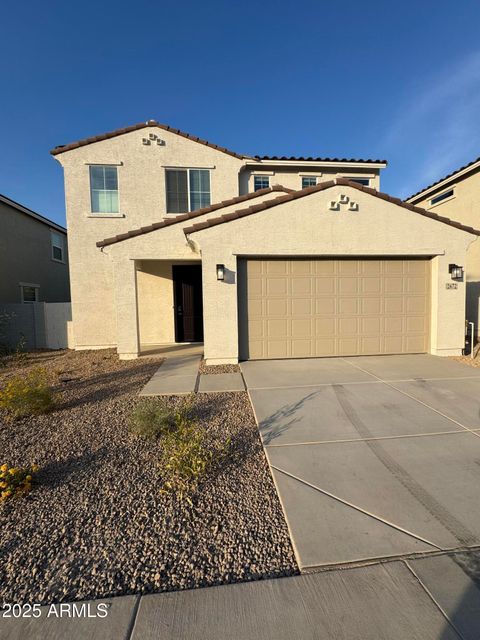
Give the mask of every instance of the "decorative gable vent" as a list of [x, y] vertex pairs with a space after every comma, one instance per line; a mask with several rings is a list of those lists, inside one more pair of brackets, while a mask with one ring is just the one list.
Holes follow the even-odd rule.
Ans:
[[358, 211], [359, 207], [357, 202], [350, 200], [349, 196], [345, 195], [346, 194], [341, 194], [337, 199], [330, 202], [329, 209], [335, 211], [340, 211], [342, 205], [346, 206], [348, 211]]
[[165, 141], [157, 136], [158, 135], [154, 133], [150, 133], [148, 137], [149, 138], [142, 138], [142, 144], [146, 146], [150, 145], [154, 143], [155, 143], [160, 146], [165, 146]]

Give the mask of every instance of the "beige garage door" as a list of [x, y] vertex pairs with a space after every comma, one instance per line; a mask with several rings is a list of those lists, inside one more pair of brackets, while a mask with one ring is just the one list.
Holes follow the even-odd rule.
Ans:
[[323, 259], [315, 260], [299, 259], [295, 260], [247, 260], [243, 267], [243, 295], [247, 300], [245, 317], [240, 316], [241, 330], [240, 349], [244, 357], [253, 359], [407, 353], [419, 353], [428, 351], [429, 321], [429, 261], [425, 259], [347, 259], [343, 260]]

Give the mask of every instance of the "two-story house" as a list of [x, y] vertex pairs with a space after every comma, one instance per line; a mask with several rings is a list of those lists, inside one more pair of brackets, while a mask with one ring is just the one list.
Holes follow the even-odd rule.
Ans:
[[[480, 157], [468, 164], [440, 179], [407, 198], [406, 202], [419, 206], [467, 225], [480, 227]], [[466, 262], [466, 317], [470, 322], [474, 322], [477, 339], [480, 334], [480, 242], [475, 242], [469, 246]]]
[[234, 363], [241, 359], [428, 352], [444, 355], [460, 353], [463, 346], [463, 281], [452, 282], [448, 264], [463, 263], [467, 248], [479, 233], [379, 192], [380, 172], [386, 161], [329, 158], [265, 157], [242, 155], [154, 121], [150, 121], [55, 148], [51, 152], [64, 168], [69, 239], [74, 332], [76, 349], [116, 347], [121, 358], [136, 358], [145, 346], [178, 342], [203, 342], [207, 363]]
[[66, 229], [3, 195], [0, 195], [0, 303], [65, 302], [70, 300], [67, 235]]

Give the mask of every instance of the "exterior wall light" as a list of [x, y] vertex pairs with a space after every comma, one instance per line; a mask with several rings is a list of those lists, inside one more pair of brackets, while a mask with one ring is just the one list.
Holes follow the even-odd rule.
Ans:
[[463, 279], [464, 271], [463, 267], [455, 264], [449, 264], [449, 271], [452, 280], [461, 280]]
[[216, 272], [217, 280], [220, 281], [224, 281], [225, 275], [225, 265], [223, 264], [217, 264], [216, 267]]

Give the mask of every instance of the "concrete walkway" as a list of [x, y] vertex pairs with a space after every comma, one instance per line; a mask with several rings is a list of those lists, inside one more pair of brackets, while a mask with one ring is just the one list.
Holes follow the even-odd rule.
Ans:
[[205, 393], [244, 391], [245, 387], [241, 373], [230, 373], [199, 375], [199, 368], [200, 362], [203, 355], [203, 345], [181, 344], [183, 345], [157, 345], [149, 351], [144, 349], [145, 355], [163, 355], [165, 360], [152, 377], [139, 393], [140, 396], [152, 396], [185, 395], [196, 392]]
[[89, 603], [91, 616], [98, 612], [97, 604], [109, 603], [108, 615], [103, 618], [48, 617], [50, 607], [43, 607], [40, 619], [0, 619], [0, 635], [3, 640], [65, 640], [206, 640], [329, 640], [335, 638], [379, 640], [477, 640], [480, 626], [480, 592], [477, 581], [479, 556], [473, 553], [403, 560], [341, 570], [314, 573], [295, 577], [144, 596], [129, 596]]
[[443, 358], [425, 355], [248, 362], [241, 365], [255, 412], [265, 450], [287, 520], [300, 567], [304, 570], [320, 567], [468, 547], [480, 545], [480, 511], [478, 507], [480, 444], [480, 370]]

